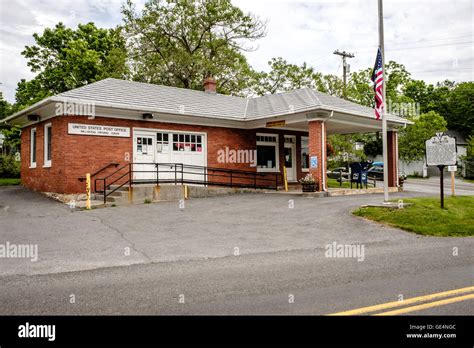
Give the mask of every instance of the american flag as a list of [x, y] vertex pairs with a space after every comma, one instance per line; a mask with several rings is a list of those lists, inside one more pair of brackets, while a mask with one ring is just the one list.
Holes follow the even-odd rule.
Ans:
[[374, 83], [375, 99], [375, 115], [377, 120], [379, 120], [382, 114], [382, 109], [384, 108], [383, 89], [383, 71], [382, 56], [380, 48], [378, 50], [376, 59], [371, 79]]

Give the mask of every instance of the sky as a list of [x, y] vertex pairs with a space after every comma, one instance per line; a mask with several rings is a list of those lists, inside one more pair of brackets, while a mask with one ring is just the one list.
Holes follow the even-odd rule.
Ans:
[[[280, 0], [233, 0], [234, 4], [246, 12], [250, 12], [267, 21], [267, 36], [251, 44], [254, 50], [244, 53], [255, 70], [268, 70], [268, 61], [273, 57], [282, 57], [291, 63], [300, 65], [305, 62], [322, 73], [342, 76], [341, 57], [332, 53], [337, 49], [352, 53], [356, 56], [348, 60], [351, 71], [373, 67], [378, 43], [377, 14], [377, 0], [310, 0], [302, 1]], [[385, 61], [393, 60], [405, 65], [414, 78], [433, 83], [447, 79], [458, 81], [472, 81], [474, 74], [474, 39], [474, 0], [384, 0]], [[28, 80], [34, 77], [21, 53], [25, 46], [34, 44], [32, 33], [39, 33], [61, 21], [67, 26], [75, 28], [78, 23], [94, 22], [98, 27], [114, 27], [122, 22], [120, 10], [124, 0], [0, 0], [0, 90], [8, 101], [13, 102], [17, 83], [23, 78]], [[145, 0], [134, 0], [139, 9]]]

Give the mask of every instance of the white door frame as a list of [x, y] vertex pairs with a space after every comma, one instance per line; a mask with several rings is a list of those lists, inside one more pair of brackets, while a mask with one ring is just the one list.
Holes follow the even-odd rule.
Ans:
[[[173, 134], [184, 134], [197, 135], [201, 136], [202, 140], [202, 152], [197, 153], [193, 155], [199, 154], [203, 159], [203, 166], [207, 167], [208, 164], [207, 159], [208, 144], [207, 139], [207, 133], [200, 131], [190, 131], [174, 130], [158, 128], [139, 128], [133, 127], [133, 158], [136, 163], [136, 137], [144, 136], [145, 137], [151, 137], [154, 139], [153, 144], [154, 153], [153, 160], [154, 163], [158, 163], [158, 155], [156, 145], [156, 139], [157, 133], [169, 133], [169, 163], [179, 163], [174, 160], [175, 155], [173, 149]], [[174, 177], [174, 174], [160, 173], [160, 179], [164, 178], [169, 179], [168, 175]], [[184, 177], [189, 176], [187, 177], [197, 178], [196, 174], [188, 174]], [[152, 177], [156, 180], [156, 174]], [[179, 161], [180, 164], [183, 161]]]
[[292, 167], [291, 169], [287, 168], [287, 178], [288, 182], [296, 182], [297, 180], [297, 172], [296, 167], [297, 163], [296, 158], [296, 136], [292, 135], [284, 135], [284, 139], [286, 137], [291, 137], [294, 141], [291, 143], [284, 142], [284, 148], [291, 148]]
[[[152, 161], [148, 163], [156, 163], [156, 133], [149, 131], [133, 131], [133, 161], [134, 163], [138, 162], [137, 159], [137, 137], [147, 137], [152, 138]], [[150, 175], [146, 175], [149, 173], [134, 173], [134, 179], [156, 179], [156, 174], [150, 173]], [[147, 171], [151, 171], [154, 167], [150, 165], [146, 165], [142, 166], [134, 164], [133, 170], [140, 170], [142, 169]]]

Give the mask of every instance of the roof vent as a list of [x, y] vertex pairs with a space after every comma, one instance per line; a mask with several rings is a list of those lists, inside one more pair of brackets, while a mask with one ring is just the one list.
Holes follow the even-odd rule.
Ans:
[[210, 93], [215, 94], [216, 92], [216, 88], [217, 84], [216, 80], [212, 77], [209, 77], [204, 80], [204, 90], [206, 93]]

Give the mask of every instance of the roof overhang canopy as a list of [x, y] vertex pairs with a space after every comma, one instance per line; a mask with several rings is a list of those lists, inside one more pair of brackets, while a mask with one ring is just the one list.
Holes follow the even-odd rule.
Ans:
[[[68, 105], [82, 105], [93, 106], [93, 116], [139, 120], [143, 120], [143, 113], [153, 113], [151, 121], [247, 129], [272, 128], [307, 131], [309, 122], [313, 120], [325, 121], [328, 134], [373, 132], [381, 130], [381, 121], [375, 119], [373, 109], [358, 104], [309, 89], [303, 89], [255, 98], [245, 98], [212, 94], [203, 92], [113, 79], [106, 79], [43, 100], [5, 119], [4, 122], [24, 127], [56, 116], [67, 117], [64, 111], [68, 109]], [[388, 129], [394, 130], [412, 123], [408, 120], [392, 115], [387, 115]], [[83, 114], [90, 118], [91, 114]]]

